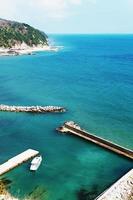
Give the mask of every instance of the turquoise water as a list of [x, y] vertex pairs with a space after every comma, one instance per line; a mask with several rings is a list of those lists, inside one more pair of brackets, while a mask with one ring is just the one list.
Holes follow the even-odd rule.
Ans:
[[0, 113], [0, 146], [1, 152], [0, 161], [1, 163], [13, 156], [29, 148], [32, 148], [40, 151], [43, 157], [43, 163], [36, 173], [29, 172], [29, 162], [7, 174], [4, 177], [11, 180], [10, 191], [12, 194], [20, 198], [26, 197], [33, 191], [33, 195], [38, 195], [37, 200], [88, 200], [92, 200], [99, 194], [125, 173], [133, 167], [133, 163], [129, 160], [112, 153], [85, 141], [75, 137], [66, 135], [62, 136], [55, 131], [55, 128], [61, 125], [64, 121], [73, 120], [85, 129], [89, 131], [133, 150], [133, 63], [133, 35], [51, 35], [50, 37], [55, 44], [62, 47], [58, 52], [50, 52], [38, 53], [32, 56], [8, 57], [0, 57], [0, 103], [12, 105], [57, 105], [67, 107], [67, 112], [63, 114], [44, 114], [8, 113]]

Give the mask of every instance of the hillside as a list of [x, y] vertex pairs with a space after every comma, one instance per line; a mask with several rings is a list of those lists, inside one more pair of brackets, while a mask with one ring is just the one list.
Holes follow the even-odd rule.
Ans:
[[34, 47], [40, 45], [44, 46], [43, 45], [48, 46], [48, 42], [47, 40], [48, 38], [46, 34], [42, 32], [37, 29], [34, 28], [29, 25], [24, 23], [20, 23], [18, 22], [1, 19], [0, 20], [0, 48], [12, 48], [16, 46], [21, 46], [22, 44], [26, 45], [30, 47]]

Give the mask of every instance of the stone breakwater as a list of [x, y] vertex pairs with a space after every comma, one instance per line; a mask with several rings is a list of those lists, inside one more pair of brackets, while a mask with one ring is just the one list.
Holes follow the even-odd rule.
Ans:
[[97, 198], [94, 200], [133, 200], [133, 169], [130, 171], [124, 176], [120, 179], [113, 185], [101, 195]]
[[1, 104], [0, 107], [0, 111], [15, 112], [22, 112], [37, 113], [49, 113], [49, 112], [53, 113], [60, 112], [64, 112], [66, 111], [65, 108], [56, 106], [10, 106]]

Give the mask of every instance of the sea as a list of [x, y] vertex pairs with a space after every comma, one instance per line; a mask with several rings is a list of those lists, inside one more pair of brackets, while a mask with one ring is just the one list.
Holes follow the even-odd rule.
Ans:
[[62, 135], [55, 130], [66, 121], [73, 121], [79, 124], [83, 129], [106, 139], [133, 150], [133, 35], [57, 35], [49, 35], [49, 39], [52, 45], [58, 46], [58, 51], [37, 52], [35, 55], [31, 55], [0, 57], [0, 104], [15, 105], [47, 105], [62, 106], [66, 108], [66, 113], [33, 114], [23, 113], [0, 112], [0, 163], [4, 162], [27, 149], [31, 148], [39, 151], [43, 158], [40, 168], [34, 173], [29, 171], [30, 161], [14, 169], [1, 177], [8, 182], [8, 191], [15, 197], [20, 199], [47, 200], [93, 200], [133, 167], [133, 162], [130, 160], [77, 137], [68, 134]]

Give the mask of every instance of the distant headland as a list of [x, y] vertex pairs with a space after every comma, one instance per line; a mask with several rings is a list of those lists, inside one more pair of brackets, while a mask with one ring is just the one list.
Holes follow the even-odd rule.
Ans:
[[3, 19], [0, 18], [0, 55], [15, 55], [32, 54], [33, 52], [51, 50], [57, 50], [57, 48], [53, 47], [50, 46], [48, 40], [48, 36], [43, 32], [27, 24]]

